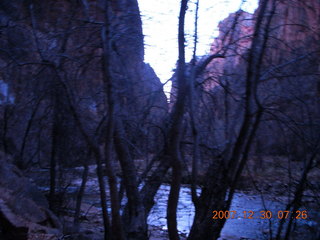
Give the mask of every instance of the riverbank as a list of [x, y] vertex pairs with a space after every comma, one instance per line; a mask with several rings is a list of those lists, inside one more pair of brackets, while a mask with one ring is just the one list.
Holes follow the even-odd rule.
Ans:
[[[227, 220], [221, 234], [221, 240], [250, 239], [270, 239], [270, 236], [275, 234], [279, 221], [279, 214], [284, 211], [292, 191], [293, 185], [286, 184], [290, 179], [287, 174], [287, 169], [284, 167], [285, 161], [275, 159], [264, 162], [269, 168], [261, 169], [254, 168], [254, 164], [249, 162], [249, 166], [245, 170], [233, 199], [230, 211], [236, 214]], [[95, 240], [102, 239], [103, 233], [103, 228], [100, 204], [98, 181], [96, 177], [95, 166], [92, 164], [89, 168], [89, 175], [81, 209], [81, 223], [80, 228], [81, 234], [74, 234], [72, 227], [75, 202], [77, 192], [81, 183], [82, 166], [70, 169], [65, 169], [63, 174], [64, 178], [60, 183], [64, 187], [60, 189], [64, 191], [64, 201], [62, 205], [60, 217], [63, 221], [66, 236], [65, 239], [90, 239]], [[314, 240], [320, 227], [320, 218], [317, 197], [315, 194], [310, 194], [310, 188], [307, 188], [305, 193], [310, 195], [306, 195], [299, 211], [307, 211], [309, 216], [305, 219], [300, 218], [295, 220], [295, 239]], [[170, 188], [169, 184], [163, 184], [160, 188], [155, 198], [155, 204], [152, 209], [148, 218], [150, 240], [163, 240], [168, 239], [166, 221], [166, 215], [167, 199]], [[191, 227], [194, 215], [194, 208], [192, 203], [189, 185], [184, 185], [181, 189], [177, 215], [178, 227], [182, 240], [186, 239]], [[49, 173], [47, 169], [33, 171], [29, 173], [29, 177], [31, 177], [44, 193], [48, 193], [49, 180]], [[294, 181], [299, 178], [299, 167], [297, 163], [293, 169], [297, 174], [290, 180]], [[317, 176], [318, 172], [313, 172], [309, 179], [312, 183], [316, 183]], [[272, 213], [272, 217], [264, 219], [261, 218], [262, 211]], [[212, 211], [219, 211], [219, 209], [212, 209]], [[214, 219], [211, 221], [219, 221], [219, 219]], [[248, 216], [253, 213], [252, 217]]]

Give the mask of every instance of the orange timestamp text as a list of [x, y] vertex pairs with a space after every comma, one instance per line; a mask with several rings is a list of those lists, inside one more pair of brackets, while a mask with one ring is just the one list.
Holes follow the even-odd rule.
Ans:
[[300, 211], [301, 210], [293, 211], [282, 210], [274, 212], [266, 210], [260, 211], [243, 211], [241, 212], [228, 210], [224, 211], [218, 211], [216, 210], [212, 212], [213, 214], [212, 219], [232, 219], [236, 218], [253, 219], [272, 219], [270, 218], [287, 219], [291, 218], [294, 219], [306, 219], [308, 218], [308, 214], [306, 210]]

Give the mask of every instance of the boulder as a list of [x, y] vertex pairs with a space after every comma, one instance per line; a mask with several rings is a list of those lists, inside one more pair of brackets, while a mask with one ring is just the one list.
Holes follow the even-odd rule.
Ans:
[[37, 188], [35, 185], [30, 182], [16, 166], [12, 164], [11, 158], [0, 152], [0, 229], [1, 233], [5, 239], [23, 240], [32, 239], [38, 239], [38, 235], [41, 235], [41, 239], [58, 239], [56, 238], [62, 234], [62, 227], [57, 217], [49, 210], [47, 200]]

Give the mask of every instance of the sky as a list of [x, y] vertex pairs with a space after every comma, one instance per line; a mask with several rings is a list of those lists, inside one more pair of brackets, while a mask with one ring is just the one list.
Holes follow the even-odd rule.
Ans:
[[[145, 49], [145, 62], [151, 65], [162, 82], [166, 82], [173, 75], [172, 71], [175, 67], [178, 55], [177, 33], [178, 31], [178, 18], [180, 7], [180, 0], [138, 0], [140, 10], [142, 18]], [[237, 11], [240, 7], [245, 11], [253, 13], [256, 8], [259, 0], [248, 0], [242, 3], [242, 0], [199, 0], [199, 7], [198, 30], [198, 40], [197, 55], [202, 56], [209, 53], [210, 45], [218, 34], [217, 24], [231, 13]], [[187, 47], [186, 50], [186, 61], [191, 60], [193, 42], [194, 28], [195, 0], [189, 0], [185, 26], [186, 40]], [[165, 91], [170, 91], [171, 85], [170, 81], [165, 87]]]

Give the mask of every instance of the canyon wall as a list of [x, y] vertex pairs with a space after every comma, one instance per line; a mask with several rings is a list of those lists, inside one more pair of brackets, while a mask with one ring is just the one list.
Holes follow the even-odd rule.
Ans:
[[[78, 152], [85, 148], [85, 144], [82, 140], [67, 103], [71, 99], [77, 110], [78, 114], [88, 133], [94, 137], [103, 138], [104, 131], [97, 129], [106, 113], [107, 105], [103, 82], [102, 49], [102, 43], [101, 34], [105, 17], [103, 1], [36, 1], [1, 1], [0, 6], [1, 23], [1, 40], [0, 62], [1, 72], [0, 79], [2, 88], [1, 97], [2, 126], [0, 143], [2, 151], [12, 154], [24, 165], [35, 164], [49, 159], [52, 143], [52, 136], [56, 134], [61, 161], [75, 162], [80, 161]], [[157, 133], [156, 127], [161, 125], [167, 111], [166, 97], [163, 92], [162, 85], [151, 67], [144, 63], [144, 47], [141, 20], [137, 1], [119, 1], [110, 5], [110, 31], [111, 65], [115, 96], [119, 107], [115, 113], [123, 119], [131, 145], [139, 147], [148, 145], [148, 151], [154, 151], [157, 146], [158, 142], [147, 140], [149, 128]], [[52, 131], [54, 122], [58, 123], [54, 134]]]
[[[320, 31], [319, 27], [320, 19], [320, 1], [276, 1], [276, 8], [269, 27], [264, 36], [267, 41], [260, 68], [260, 72], [256, 91], [257, 99], [265, 110], [252, 149], [253, 154], [275, 154], [291, 156], [296, 160], [302, 160], [311, 146], [316, 140], [315, 132], [319, 132], [320, 111], [319, 90], [320, 82], [319, 78], [320, 64], [319, 60], [320, 52]], [[211, 46], [211, 54], [223, 54], [224, 58], [214, 59], [207, 67], [202, 77], [197, 80], [200, 85], [198, 93], [202, 98], [199, 116], [199, 125], [203, 124], [205, 133], [203, 139], [213, 146], [218, 146], [222, 150], [230, 143], [234, 142], [238, 133], [243, 120], [246, 79], [247, 75], [249, 51], [251, 47], [256, 20], [259, 7], [253, 15], [240, 10], [219, 23], [220, 33]], [[207, 122], [211, 122], [214, 127], [205, 127]], [[272, 9], [270, 4], [267, 9]]]

